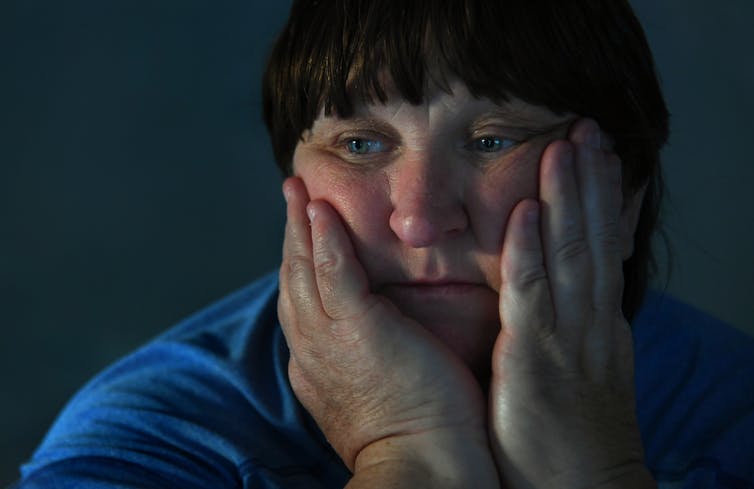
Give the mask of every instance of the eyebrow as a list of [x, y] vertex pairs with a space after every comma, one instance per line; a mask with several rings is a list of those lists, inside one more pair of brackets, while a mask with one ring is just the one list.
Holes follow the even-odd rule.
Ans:
[[[363, 130], [367, 131], [372, 130], [377, 131], [388, 132], [393, 131], [393, 125], [377, 116], [370, 114], [365, 114], [363, 115], [355, 115], [351, 117], [344, 118], [336, 117], [332, 118], [327, 124], [328, 128], [338, 128], [344, 125], [348, 125], [349, 128], [354, 128], [358, 130]], [[313, 126], [312, 131], [313, 133], [314, 128]]]
[[576, 116], [567, 114], [560, 116], [556, 115], [557, 119], [547, 116], [541, 117], [536, 114], [530, 114], [525, 110], [516, 110], [510, 107], [497, 106], [483, 111], [472, 119], [478, 121], [488, 119], [500, 119], [508, 123], [530, 128], [554, 129], [571, 122], [575, 120]]
[[[576, 116], [565, 120], [555, 121], [547, 121], [528, 119], [523, 118], [516, 120], [505, 121], [502, 127], [517, 131], [521, 131], [531, 137], [548, 134], [568, 127], [576, 120]], [[470, 126], [475, 132], [491, 122], [494, 124], [496, 122], [489, 119], [495, 119], [498, 117], [484, 114], [473, 120]]]
[[400, 136], [391, 124], [371, 114], [364, 114], [345, 118], [341, 118], [337, 116], [331, 117], [325, 124], [324, 128], [321, 128], [316, 124], [301, 135], [304, 141], [316, 139], [322, 137], [328, 137], [331, 132], [335, 130], [346, 129], [353, 129], [359, 131], [376, 131], [396, 138], [400, 138]]

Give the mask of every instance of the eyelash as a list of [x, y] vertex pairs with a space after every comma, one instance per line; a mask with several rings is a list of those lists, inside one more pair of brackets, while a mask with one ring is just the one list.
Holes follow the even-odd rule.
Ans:
[[[347, 158], [364, 160], [365, 159], [373, 158], [379, 155], [392, 152], [395, 148], [395, 144], [392, 143], [393, 139], [386, 135], [373, 133], [357, 133], [355, 134], [344, 134], [337, 138], [336, 146], [344, 153]], [[362, 153], [353, 150], [353, 144], [356, 143], [367, 144], [366, 152]]]
[[[487, 154], [491, 156], [505, 151], [514, 148], [524, 141], [493, 135], [483, 135], [472, 139], [466, 146], [466, 149], [473, 151]], [[499, 149], [488, 149], [486, 146], [485, 141], [492, 141], [494, 145], [496, 142]]]
[[[346, 135], [339, 138], [337, 145], [349, 158], [358, 159], [364, 159], [391, 152], [395, 147], [389, 142], [390, 138], [380, 135]], [[497, 158], [501, 153], [505, 153], [523, 143], [523, 140], [503, 137], [489, 134], [470, 138], [470, 141], [464, 145], [464, 149], [474, 153], [478, 153], [480, 158]], [[360, 153], [355, 150], [352, 144], [365, 144], [367, 145], [366, 152]], [[488, 149], [489, 142], [484, 141], [491, 141], [495, 144], [497, 149]]]

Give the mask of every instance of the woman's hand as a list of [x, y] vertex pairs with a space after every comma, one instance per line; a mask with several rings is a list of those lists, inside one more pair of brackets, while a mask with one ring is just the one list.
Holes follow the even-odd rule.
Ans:
[[508, 221], [501, 264], [500, 314], [502, 329], [495, 345], [490, 393], [490, 429], [495, 457], [503, 479], [510, 488], [538, 488], [655, 487], [643, 463], [643, 449], [635, 412], [632, 334], [620, 308], [623, 289], [621, 219], [622, 200], [620, 159], [602, 147], [599, 127], [591, 120], [582, 119], [573, 126], [568, 140], [552, 142], [542, 156], [540, 174], [540, 203], [528, 199], [518, 204]]
[[467, 487], [470, 479], [478, 487], [497, 487], [497, 474], [489, 446], [485, 400], [474, 377], [461, 360], [421, 326], [405, 316], [387, 299], [370, 293], [366, 274], [356, 257], [352, 245], [338, 214], [324, 201], [310, 201], [302, 180], [294, 177], [286, 180], [283, 189], [287, 202], [287, 220], [280, 283], [278, 313], [290, 351], [289, 376], [294, 392], [313, 417], [343, 461], [368, 488], [372, 483], [385, 488], [386, 478], [418, 480], [413, 487]]

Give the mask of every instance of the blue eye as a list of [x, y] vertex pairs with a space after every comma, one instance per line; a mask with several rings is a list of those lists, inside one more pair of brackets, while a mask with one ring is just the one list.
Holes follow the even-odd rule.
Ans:
[[473, 142], [473, 148], [476, 150], [489, 153], [496, 152], [509, 148], [516, 145], [517, 141], [502, 138], [494, 136], [485, 136], [477, 139]]
[[372, 153], [384, 151], [384, 146], [381, 141], [362, 138], [353, 138], [346, 141], [346, 147], [347, 151], [353, 154], [360, 155], [370, 154]]

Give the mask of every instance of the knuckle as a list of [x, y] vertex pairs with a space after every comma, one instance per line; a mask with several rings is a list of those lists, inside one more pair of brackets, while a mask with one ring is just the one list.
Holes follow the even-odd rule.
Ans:
[[514, 274], [512, 282], [519, 288], [526, 288], [534, 284], [547, 280], [547, 275], [543, 266], [529, 266], [527, 267], [522, 267]]
[[558, 243], [555, 248], [554, 253], [556, 260], [565, 262], [573, 260], [575, 258], [582, 256], [588, 252], [589, 247], [587, 242], [581, 234], [574, 234], [567, 237]]
[[614, 221], [610, 221], [602, 224], [597, 227], [594, 232], [594, 237], [597, 243], [599, 243], [606, 250], [610, 252], [620, 252], [622, 248], [622, 245], [619, 234], [619, 228], [618, 223]]
[[322, 247], [314, 252], [313, 259], [314, 257], [314, 265], [317, 275], [325, 277], [338, 275], [337, 274], [343, 266], [343, 261], [340, 256], [327, 247]]
[[[333, 295], [326, 295], [327, 299], [323, 300], [323, 308], [328, 317], [337, 322], [346, 319], [349, 315], [351, 309], [348, 304], [346, 304], [337, 298], [330, 299]], [[330, 332], [336, 332], [340, 330], [333, 325]]]
[[531, 285], [547, 279], [547, 275], [545, 267], [541, 260], [536, 260], [526, 261], [505, 256], [504, 258], [503, 271], [503, 280], [511, 285], [516, 289], [524, 289]]
[[307, 270], [311, 267], [311, 263], [309, 259], [300, 255], [294, 255], [286, 258], [285, 262], [289, 281], [294, 282], [304, 279], [307, 273]]

